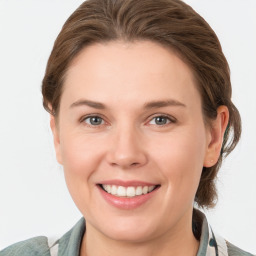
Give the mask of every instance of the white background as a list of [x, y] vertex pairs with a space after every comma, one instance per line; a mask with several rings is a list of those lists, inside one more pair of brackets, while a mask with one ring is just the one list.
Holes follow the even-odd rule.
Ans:
[[[76, 208], [69, 195], [66, 188], [61, 167], [56, 163], [49, 124], [49, 119], [41, 104], [42, 100], [40, 88], [47, 60], [54, 41], [64, 22], [68, 17], [82, 2], [78, 0], [22, 0], [0, 0], [0, 249], [13, 243], [33, 236], [42, 235], [57, 237], [63, 234], [74, 225], [81, 215]], [[214, 210], [206, 212], [214, 229], [220, 234], [236, 245], [255, 253], [256, 249], [256, 148], [256, 49], [256, 0], [185, 0], [209, 22], [218, 35], [231, 68], [233, 88], [233, 100], [240, 111], [243, 123], [243, 132], [242, 139], [237, 148], [225, 162], [219, 174], [218, 186], [219, 190], [219, 203]]]

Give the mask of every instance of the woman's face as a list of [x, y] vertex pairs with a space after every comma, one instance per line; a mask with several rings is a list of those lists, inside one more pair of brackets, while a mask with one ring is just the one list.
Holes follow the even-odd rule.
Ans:
[[75, 203], [87, 220], [87, 229], [113, 239], [132, 241], [142, 241], [174, 232], [185, 226], [191, 227], [191, 219], [194, 197], [198, 186], [203, 165], [209, 161], [209, 146], [212, 137], [203, 120], [201, 100], [190, 68], [171, 51], [153, 42], [143, 41], [134, 43], [114, 42], [93, 45], [85, 48], [73, 61], [67, 73], [61, 100], [57, 126], [52, 118], [51, 123], [54, 134], [57, 159], [63, 165], [67, 186]]

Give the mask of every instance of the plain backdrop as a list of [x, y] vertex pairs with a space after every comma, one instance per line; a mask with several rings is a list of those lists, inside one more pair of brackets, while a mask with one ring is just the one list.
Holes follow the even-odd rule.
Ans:
[[[71, 199], [65, 185], [62, 168], [56, 163], [49, 123], [49, 117], [42, 107], [42, 99], [40, 88], [47, 60], [54, 41], [64, 22], [68, 17], [82, 2], [78, 0], [0, 0], [0, 250], [13, 243], [33, 236], [44, 235], [57, 238], [71, 228], [81, 216]], [[256, 49], [256, 0], [185, 0], [200, 14], [204, 17], [216, 32], [222, 44], [224, 52], [230, 64], [233, 87], [233, 100], [240, 111], [243, 123], [243, 133], [241, 141], [236, 149], [224, 163], [218, 177], [219, 201], [216, 208], [206, 213], [214, 230], [236, 245], [249, 251], [256, 253], [256, 148]]]

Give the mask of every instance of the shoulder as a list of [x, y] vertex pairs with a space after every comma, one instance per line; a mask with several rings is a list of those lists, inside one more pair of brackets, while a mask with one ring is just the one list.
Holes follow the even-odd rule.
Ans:
[[213, 256], [214, 255], [219, 256], [217, 255], [224, 256], [256, 256], [237, 247], [229, 242], [221, 236], [214, 232], [211, 226], [210, 226], [204, 213], [196, 209], [194, 209], [193, 224], [193, 229], [194, 233], [197, 232], [197, 234], [200, 238], [200, 242], [199, 249], [197, 256], [209, 255]]
[[6, 248], [0, 252], [0, 256], [40, 256], [63, 255], [79, 255], [80, 245], [83, 235], [85, 231], [85, 222], [84, 218], [81, 218], [74, 227], [65, 234], [58, 240], [51, 240], [44, 236], [35, 237], [21, 242], [16, 243]]
[[35, 237], [27, 240], [16, 243], [12, 245], [1, 251], [0, 252], [0, 256], [27, 256], [37, 255], [44, 256], [50, 256], [50, 252], [47, 237], [41, 236], [37, 237]]
[[227, 241], [226, 243], [227, 245], [228, 251], [228, 255], [231, 256], [254, 256], [254, 255], [239, 248], [232, 244]]

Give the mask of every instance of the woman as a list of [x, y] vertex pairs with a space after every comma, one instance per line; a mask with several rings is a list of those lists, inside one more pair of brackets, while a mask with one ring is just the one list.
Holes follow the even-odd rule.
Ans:
[[201, 207], [213, 207], [216, 199], [215, 179], [223, 158], [233, 150], [239, 140], [241, 128], [239, 113], [231, 101], [231, 87], [228, 65], [216, 35], [205, 21], [187, 5], [178, 0], [124, 0], [89, 0], [80, 6], [66, 22], [56, 41], [49, 59], [42, 87], [45, 108], [51, 115], [51, 123], [57, 160], [63, 165], [66, 182], [72, 198], [84, 217], [76, 226], [57, 241], [50, 245], [44, 237], [35, 238], [12, 246], [2, 251], [2, 255], [57, 255], [93, 255], [251, 255], [232, 245], [212, 232], [204, 215], [199, 211], [194, 209], [194, 203]]

